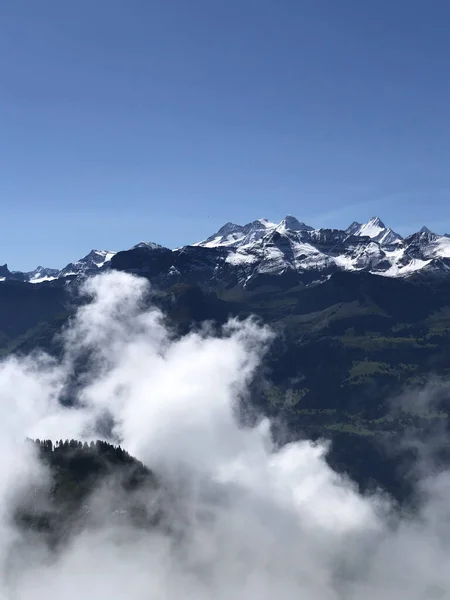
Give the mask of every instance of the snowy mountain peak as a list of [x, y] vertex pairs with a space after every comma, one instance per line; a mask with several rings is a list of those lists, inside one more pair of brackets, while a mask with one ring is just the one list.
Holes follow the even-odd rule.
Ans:
[[386, 227], [379, 217], [372, 217], [367, 223], [361, 224], [355, 221], [346, 229], [346, 233], [350, 235], [368, 237], [378, 242], [382, 245], [389, 245], [398, 244], [403, 238], [397, 233], [390, 228]]
[[350, 235], [358, 235], [358, 232], [362, 226], [362, 224], [356, 221], [353, 221], [349, 227], [345, 230], [346, 233]]
[[219, 229], [215, 235], [219, 235], [224, 236], [229, 235], [236, 232], [242, 231], [243, 227], [243, 226], [230, 222], [228, 222]]
[[91, 261], [97, 265], [98, 267], [103, 266], [104, 263], [109, 261], [114, 256], [115, 252], [104, 250], [97, 250], [93, 249], [87, 256], [80, 260], [80, 261], [87, 261], [85, 262]]
[[238, 245], [246, 245], [253, 242], [262, 237], [268, 232], [276, 228], [276, 224], [271, 222], [263, 218], [248, 223], [244, 226], [229, 222], [224, 225], [215, 233], [204, 241], [192, 245], [196, 246], [213, 247], [225, 246], [234, 247]]
[[107, 263], [108, 263], [115, 254], [115, 252], [104, 250], [97, 250], [93, 249], [88, 255], [77, 261], [69, 264], [63, 269], [59, 273], [58, 277], [66, 277], [76, 275], [80, 275], [95, 271], [103, 267]]
[[312, 231], [314, 228], [307, 225], [303, 222], [298, 221], [296, 218], [288, 214], [282, 221], [278, 227], [281, 228], [290, 230], [295, 231]]
[[366, 223], [362, 224], [359, 231], [356, 235], [369, 237], [373, 239], [376, 238], [383, 232], [387, 229], [386, 227], [379, 217], [373, 217]]
[[419, 233], [432, 233], [430, 229], [428, 227], [424, 226], [419, 230]]
[[264, 218], [258, 219], [247, 224], [243, 226], [243, 231], [247, 232], [258, 230], [270, 230], [276, 227], [277, 225]]
[[205, 241], [194, 244], [195, 245], [199, 245], [207, 247], [226, 246], [231, 245], [240, 239], [244, 236], [244, 227], [233, 223], [228, 223], [223, 226], [215, 233], [206, 239]]
[[265, 218], [262, 218], [255, 221], [252, 223], [260, 223], [263, 227], [268, 228], [270, 228], [276, 226], [276, 224], [272, 222]]
[[369, 226], [378, 227], [384, 229], [386, 229], [386, 227], [384, 223], [382, 222], [380, 218], [375, 216], [370, 219], [366, 225]]
[[359, 236], [376, 237], [382, 231], [387, 229], [386, 227], [379, 217], [373, 217], [365, 223], [360, 223], [355, 221], [346, 229], [346, 233]]
[[161, 245], [150, 241], [142, 241], [137, 244], [133, 246], [133, 249], [142, 248], [144, 248], [152, 250], [164, 248]]
[[47, 281], [51, 281], [58, 278], [59, 274], [59, 269], [46, 268], [39, 265], [36, 269], [25, 274], [28, 276], [28, 283], [41, 283]]

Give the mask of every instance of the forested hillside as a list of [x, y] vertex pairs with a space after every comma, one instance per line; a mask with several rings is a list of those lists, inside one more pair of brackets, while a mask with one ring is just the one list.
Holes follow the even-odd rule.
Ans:
[[[253, 315], [274, 329], [276, 336], [252, 387], [250, 405], [258, 413], [270, 416], [283, 433], [280, 437], [323, 437], [335, 440], [330, 459], [340, 470], [346, 470], [365, 487], [378, 481], [401, 497], [401, 476], [397, 476], [395, 440], [413, 433], [422, 436], [437, 429], [449, 429], [450, 397], [446, 383], [450, 375], [450, 282], [445, 279], [391, 279], [364, 273], [336, 273], [323, 283], [309, 286], [290, 286], [281, 277], [277, 285], [264, 286], [251, 291], [236, 288], [213, 289], [200, 285], [180, 283], [165, 289], [156, 287], [148, 302], [161, 308], [174, 331], [183, 334], [207, 321], [222, 325], [230, 317], [246, 318]], [[12, 352], [27, 353], [40, 347], [58, 356], [61, 350], [59, 333], [82, 300], [76, 294], [76, 281], [69, 288], [53, 282], [36, 286], [15, 282], [2, 282], [0, 286], [0, 302], [9, 318], [0, 323], [4, 356]], [[371, 468], [360, 458], [367, 455]], [[61, 450], [52, 453], [56, 458]]]
[[[102, 499], [102, 517], [114, 521], [121, 521], [143, 527], [153, 525], [158, 521], [157, 506], [151, 515], [148, 509], [148, 496], [156, 495], [157, 487], [156, 478], [150, 470], [120, 447], [98, 440], [89, 444], [74, 440], [56, 441], [36, 439], [26, 441], [35, 446], [39, 462], [48, 470], [49, 478], [33, 489], [23, 498], [16, 512], [16, 520], [23, 531], [34, 532], [44, 536], [52, 546], [66, 541], [74, 534], [86, 526], [97, 527], [91, 504], [91, 499], [94, 492]], [[145, 490], [145, 503], [138, 493]]]

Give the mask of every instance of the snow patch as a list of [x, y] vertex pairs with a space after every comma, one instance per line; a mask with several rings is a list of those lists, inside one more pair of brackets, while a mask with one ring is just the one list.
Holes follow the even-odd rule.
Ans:
[[37, 284], [50, 281], [56, 280], [59, 277], [55, 276], [43, 276], [41, 277], [34, 277], [30, 279], [29, 280], [28, 282], [32, 284]]
[[252, 264], [256, 262], [258, 258], [254, 255], [248, 254], [244, 252], [237, 251], [229, 254], [226, 259], [225, 262], [229, 264], [234, 266], [238, 266], [246, 264]]
[[408, 264], [404, 265], [393, 265], [387, 270], [383, 272], [376, 272], [376, 274], [387, 277], [407, 277], [413, 273], [421, 270], [429, 264], [431, 260], [412, 259]]

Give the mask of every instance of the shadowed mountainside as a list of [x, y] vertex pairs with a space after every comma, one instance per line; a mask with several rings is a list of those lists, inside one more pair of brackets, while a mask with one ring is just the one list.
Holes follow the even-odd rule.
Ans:
[[[183, 282], [153, 292], [151, 302], [162, 309], [175, 330], [183, 334], [207, 320], [222, 324], [231, 316], [242, 318], [253, 315], [271, 326], [278, 334], [252, 387], [251, 407], [284, 425], [293, 436], [324, 437], [334, 439], [339, 457], [336, 464], [362, 482], [369, 477], [362, 462], [348, 450], [354, 444], [385, 446], [395, 436], [448, 428], [450, 405], [447, 383], [450, 377], [450, 281], [443, 279], [391, 279], [364, 273], [336, 273], [319, 286], [287, 285], [283, 276], [275, 284], [248, 291], [235, 287], [227, 290]], [[57, 335], [80, 301], [76, 293], [76, 281], [69, 286], [53, 282], [37, 286], [15, 282], [2, 282], [0, 286], [0, 301], [3, 317], [0, 321], [0, 332], [4, 355], [13, 351], [27, 353], [41, 347], [57, 355], [61, 352], [61, 341]], [[431, 378], [434, 382], [433, 403], [419, 408], [416, 402], [393, 404], [392, 400], [409, 389], [414, 390], [427, 385]], [[374, 468], [374, 479], [392, 487], [398, 484], [388, 483], [381, 466]]]

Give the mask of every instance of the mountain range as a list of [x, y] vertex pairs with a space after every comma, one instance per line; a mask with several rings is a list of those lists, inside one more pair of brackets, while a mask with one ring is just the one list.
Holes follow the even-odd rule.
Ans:
[[[231, 317], [242, 319], [252, 315], [270, 326], [277, 334], [249, 397], [250, 405], [280, 424], [280, 435], [333, 438], [334, 453], [330, 455], [335, 468], [344, 470], [366, 486], [372, 478], [398, 496], [405, 492], [401, 476], [394, 475], [397, 461], [378, 453], [378, 441], [395, 440], [400, 431], [423, 433], [431, 428], [450, 430], [450, 276], [450, 237], [433, 233], [426, 228], [404, 238], [374, 217], [366, 223], [352, 223], [346, 230], [316, 229], [289, 215], [278, 224], [262, 219], [243, 225], [228, 223], [205, 240], [173, 250], [151, 242], [141, 242], [127, 250], [115, 252], [93, 250], [83, 259], [71, 263], [62, 270], [39, 268], [30, 273], [10, 272], [6, 265], [0, 269], [0, 355], [27, 354], [42, 348], [57, 357], [61, 351], [59, 334], [84, 299], [78, 296], [78, 283], [86, 276], [111, 269], [142, 275], [154, 285], [150, 301], [162, 309], [173, 332], [183, 334], [206, 322], [222, 325]], [[428, 408], [413, 399], [416, 390], [426, 389], [428, 395], [438, 394]], [[393, 411], [391, 400], [411, 389], [413, 401]]]
[[14, 280], [36, 284], [38, 284], [58, 279], [92, 273], [103, 267], [107, 263], [111, 260], [115, 253], [113, 252], [101, 250], [92, 250], [88, 255], [83, 258], [69, 264], [61, 270], [39, 266], [31, 272], [9, 271], [7, 264], [0, 266], [0, 281], [10, 280]]
[[93, 250], [85, 257], [69, 264], [60, 270], [40, 266], [30, 272], [10, 271], [6, 264], [0, 267], [0, 281], [15, 280], [37, 284], [91, 274], [110, 267], [122, 268], [146, 275], [150, 272], [159, 279], [160, 284], [189, 280], [192, 274], [215, 285], [250, 287], [264, 283], [271, 283], [280, 276], [295, 283], [309, 284], [324, 281], [336, 271], [362, 271], [389, 277], [410, 277], [414, 275], [446, 275], [450, 273], [450, 239], [448, 235], [439, 235], [425, 228], [404, 238], [384, 224], [377, 216], [364, 223], [353, 222], [347, 229], [317, 229], [288, 215], [278, 224], [261, 218], [242, 226], [229, 222], [205, 240], [172, 250], [151, 242], [140, 242], [130, 249], [117, 253], [105, 250]]

